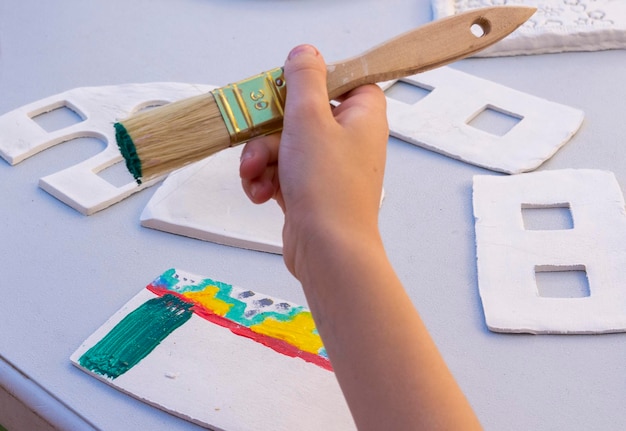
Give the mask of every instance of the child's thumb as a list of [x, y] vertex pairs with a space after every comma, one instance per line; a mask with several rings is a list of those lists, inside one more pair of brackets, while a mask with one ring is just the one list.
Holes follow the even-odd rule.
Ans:
[[286, 60], [284, 68], [287, 91], [286, 109], [285, 114], [286, 119], [294, 115], [303, 114], [310, 117], [318, 113], [329, 114], [329, 103], [326, 78], [327, 74], [326, 65], [322, 56], [316, 48], [310, 45], [300, 45], [293, 49]]

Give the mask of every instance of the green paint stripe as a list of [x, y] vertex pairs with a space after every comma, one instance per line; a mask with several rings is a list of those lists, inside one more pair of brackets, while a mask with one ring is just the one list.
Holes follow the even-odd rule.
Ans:
[[111, 330], [108, 334], [81, 356], [79, 364], [95, 373], [114, 379], [125, 373], [149, 354], [155, 348], [171, 333], [191, 318], [193, 305], [182, 300], [170, 294], [149, 300], [130, 313]]

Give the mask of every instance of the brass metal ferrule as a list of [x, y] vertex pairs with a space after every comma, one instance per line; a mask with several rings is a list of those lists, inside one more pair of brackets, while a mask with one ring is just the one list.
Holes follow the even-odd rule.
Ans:
[[277, 68], [212, 91], [214, 97], [229, 133], [232, 144], [238, 144], [249, 140], [254, 137], [270, 134], [282, 130], [284, 106], [286, 97], [286, 87], [282, 68]]

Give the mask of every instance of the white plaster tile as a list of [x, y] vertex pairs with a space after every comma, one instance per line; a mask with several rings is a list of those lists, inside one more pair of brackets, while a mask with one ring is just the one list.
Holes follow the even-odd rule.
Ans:
[[[138, 399], [210, 429], [237, 430], [317, 431], [322, 430], [352, 431], [356, 429], [334, 373], [299, 358], [292, 358], [277, 352], [259, 343], [233, 333], [227, 329], [195, 315], [167, 337], [146, 357], [131, 369], [115, 379], [107, 378], [82, 367], [79, 362], [80, 357], [101, 339], [128, 314], [156, 295], [144, 288], [89, 337], [71, 356], [71, 362], [85, 372]], [[203, 279], [198, 275], [186, 274], [190, 278]], [[274, 297], [276, 303], [285, 302]]]
[[[446, 68], [426, 73], [406, 80], [436, 88], [426, 99], [412, 106], [388, 98], [391, 133], [397, 137], [468, 162], [506, 172], [516, 172], [536, 167], [551, 155], [573, 135], [582, 121], [582, 112], [552, 103]], [[129, 177], [129, 184], [116, 188], [96, 173], [122, 160], [115, 143], [112, 123], [147, 105], [162, 103], [205, 92], [215, 87], [170, 83], [153, 83], [79, 88], [24, 106], [0, 117], [0, 155], [13, 164], [61, 142], [80, 137], [97, 137], [108, 144], [104, 151], [81, 163], [41, 179], [40, 187], [84, 214], [91, 214], [157, 182], [159, 177], [138, 187]], [[238, 175], [239, 148], [222, 152], [172, 174], [155, 194], [141, 215], [141, 222], [144, 226], [209, 241], [274, 253], [282, 253], [282, 213], [276, 205], [252, 205], [242, 192]], [[526, 117], [501, 139], [464, 124], [488, 105], [492, 105]], [[52, 133], [47, 133], [32, 120], [33, 116], [67, 105], [83, 117], [84, 121]], [[538, 121], [549, 110], [552, 126], [541, 128]], [[387, 89], [393, 82], [380, 84]]]
[[[512, 176], [474, 176], [473, 193], [477, 251], [478, 285], [489, 330], [500, 332], [558, 333], [598, 333], [626, 331], [626, 215], [623, 195], [612, 172], [582, 169], [566, 169], [530, 173]], [[571, 268], [584, 268], [588, 279], [590, 296], [570, 298], [540, 296], [535, 278], [536, 266], [556, 271]], [[541, 207], [558, 206], [568, 203], [573, 221], [573, 229], [551, 230], [525, 230], [522, 215], [522, 204]]]
[[[284, 218], [281, 208], [273, 201], [261, 205], [253, 204], [243, 192], [238, 171], [241, 147], [234, 147], [219, 152], [205, 159], [171, 173], [155, 193], [144, 209], [140, 217], [142, 226], [203, 240], [236, 247], [278, 254], [282, 254], [282, 233]], [[381, 206], [384, 199], [384, 190], [381, 196]]]
[[[390, 135], [414, 144], [484, 168], [507, 173], [519, 173], [535, 169], [548, 159], [576, 133], [585, 117], [582, 111], [521, 92], [448, 67], [444, 67], [400, 80], [406, 83], [432, 91], [424, 98], [413, 104], [409, 104], [387, 97]], [[522, 119], [507, 133], [500, 137], [467, 124], [481, 112], [488, 108]]]
[[279, 206], [272, 203], [256, 205], [249, 201], [242, 189], [238, 171], [241, 146], [221, 151], [212, 156], [170, 174], [153, 196], [146, 206], [140, 217], [143, 226], [217, 243], [274, 253], [282, 253], [282, 230], [284, 218]]
[[537, 7], [537, 11], [529, 20], [513, 33], [501, 41], [477, 54], [477, 56], [488, 56], [534, 54], [570, 51], [590, 51], [626, 48], [626, 2], [622, 0], [432, 0], [434, 18], [437, 19], [476, 8], [506, 5], [521, 5]]
[[[0, 156], [13, 165], [46, 149], [69, 140], [86, 137], [101, 139], [107, 146], [102, 152], [78, 164], [40, 179], [39, 186], [60, 200], [84, 214], [90, 215], [158, 182], [161, 177], [137, 186], [130, 175], [128, 184], [116, 187], [96, 174], [101, 171], [123, 160], [117, 148], [113, 123], [126, 117], [136, 111], [150, 105], [162, 104], [208, 91], [215, 87], [182, 83], [147, 83], [97, 87], [85, 87], [73, 89], [26, 105], [0, 116]], [[65, 106], [75, 112], [84, 120], [70, 126], [48, 133], [32, 119], [36, 116]]]

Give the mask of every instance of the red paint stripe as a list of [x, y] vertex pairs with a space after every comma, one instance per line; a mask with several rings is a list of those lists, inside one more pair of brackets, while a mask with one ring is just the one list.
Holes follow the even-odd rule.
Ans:
[[312, 363], [332, 372], [333, 370], [332, 365], [328, 359], [313, 353], [302, 351], [295, 346], [283, 340], [255, 332], [248, 327], [216, 314], [211, 310], [205, 307], [201, 304], [186, 297], [176, 292], [160, 287], [149, 284], [146, 289], [159, 296], [167, 294], [174, 295], [184, 301], [190, 303], [194, 304], [192, 310], [199, 316], [211, 322], [223, 327], [227, 328], [236, 335], [242, 336], [262, 344], [280, 353], [290, 357], [299, 357], [307, 362]]

